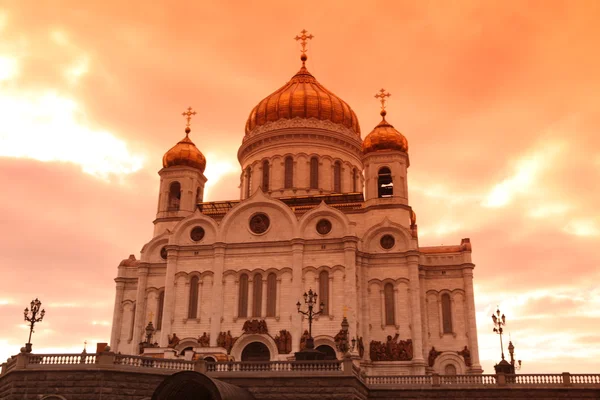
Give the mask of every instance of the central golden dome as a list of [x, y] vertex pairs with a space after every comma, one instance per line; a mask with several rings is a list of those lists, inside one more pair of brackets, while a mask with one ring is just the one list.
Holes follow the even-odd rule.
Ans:
[[[312, 118], [324, 121], [330, 121], [343, 126], [351, 130], [360, 138], [360, 128], [356, 114], [347, 103], [321, 85], [309, 71], [304, 66], [282, 87], [258, 103], [251, 112], [246, 124], [245, 131], [246, 135], [250, 134], [254, 129], [267, 123], [285, 119], [301, 118], [305, 119]], [[303, 65], [306, 58], [304, 56]]]

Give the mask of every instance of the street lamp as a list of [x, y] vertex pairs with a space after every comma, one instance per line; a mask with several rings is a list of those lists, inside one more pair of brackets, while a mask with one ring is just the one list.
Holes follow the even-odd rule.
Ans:
[[30, 330], [28, 342], [26, 344], [25, 348], [25, 352], [30, 353], [32, 350], [31, 337], [34, 330], [34, 326], [36, 322], [41, 322], [45, 314], [45, 310], [43, 308], [40, 312], [40, 308], [42, 303], [37, 298], [31, 301], [30, 306], [31, 309], [25, 308], [24, 313], [24, 320], [30, 322]]
[[308, 306], [308, 311], [302, 311], [301, 308], [302, 304], [298, 301], [296, 305], [297, 307], [298, 313], [308, 316], [309, 328], [309, 336], [306, 341], [306, 349], [314, 349], [314, 341], [312, 337], [312, 322], [314, 317], [322, 313], [324, 309], [324, 304], [322, 301], [319, 305], [319, 311], [313, 311], [314, 307], [317, 303], [317, 293], [312, 291], [310, 288], [307, 294], [306, 291], [303, 296], [305, 304]]
[[497, 314], [492, 314], [492, 318], [494, 325], [493, 332], [499, 334], [500, 338], [501, 350], [501, 355], [503, 361], [505, 358], [503, 350], [502, 336], [503, 332], [503, 328], [505, 325], [505, 316], [503, 313], [500, 317], [500, 311], [498, 307], [496, 313]]
[[512, 341], [509, 340], [509, 343], [508, 348], [511, 361], [510, 360], [511, 365], [516, 369], [514, 370], [520, 370], [522, 365], [522, 360], [517, 360], [517, 363], [515, 363], [514, 354], [514, 344], [513, 346]]

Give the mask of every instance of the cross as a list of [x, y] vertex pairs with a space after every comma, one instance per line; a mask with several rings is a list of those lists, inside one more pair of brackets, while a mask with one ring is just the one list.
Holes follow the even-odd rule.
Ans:
[[378, 99], [381, 103], [381, 108], [383, 112], [385, 110], [386, 102], [386, 97], [390, 97], [391, 95], [390, 93], [386, 93], [385, 89], [382, 88], [374, 97]]
[[154, 314], [152, 311], [150, 311], [149, 316], [149, 322], [152, 322]]
[[182, 116], [186, 117], [187, 121], [186, 128], [189, 128], [190, 126], [191, 119], [193, 115], [196, 115], [196, 112], [191, 110], [193, 109], [190, 107], [188, 107], [187, 111], [182, 113]]
[[84, 343], [84, 352], [86, 350], [87, 340], [85, 340]]
[[305, 62], [307, 57], [306, 54], [306, 49], [307, 39], [310, 40], [314, 37], [312, 34], [306, 35], [309, 32], [304, 29], [301, 32], [302, 35], [300, 36], [297, 35], [294, 39], [297, 41], [301, 41], [300, 43], [302, 47], [301, 53], [302, 52], [301, 60], [303, 61], [303, 66]]

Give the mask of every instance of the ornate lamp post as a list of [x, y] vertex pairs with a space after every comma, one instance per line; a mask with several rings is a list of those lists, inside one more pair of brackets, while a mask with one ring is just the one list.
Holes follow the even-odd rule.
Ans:
[[492, 314], [492, 318], [494, 325], [493, 332], [498, 334], [500, 336], [501, 352], [501, 361], [494, 366], [496, 373], [514, 374], [515, 370], [514, 365], [506, 361], [503, 350], [502, 336], [506, 322], [505, 315], [500, 312], [499, 308], [497, 308], [496, 313]]
[[510, 359], [511, 359], [510, 363], [514, 368], [516, 370], [520, 370], [522, 365], [522, 360], [515, 360], [514, 357], [514, 348], [515, 348], [511, 341], [509, 340], [508, 350], [509, 350]]
[[30, 330], [28, 342], [26, 344], [25, 348], [25, 352], [29, 353], [32, 351], [31, 336], [34, 331], [34, 327], [35, 323], [40, 322], [44, 319], [45, 311], [43, 308], [40, 312], [40, 308], [42, 303], [37, 298], [31, 301], [30, 306], [31, 309], [25, 308], [24, 313], [24, 319], [30, 323]]
[[308, 317], [309, 328], [308, 333], [308, 337], [306, 340], [306, 349], [314, 349], [314, 340], [312, 337], [312, 322], [314, 317], [322, 313], [324, 309], [324, 303], [322, 302], [320, 303], [318, 311], [314, 311], [314, 307], [317, 303], [317, 293], [312, 291], [310, 288], [307, 294], [306, 291], [303, 296], [305, 304], [308, 306], [308, 311], [301, 311], [301, 303], [298, 301], [296, 305], [299, 313]]

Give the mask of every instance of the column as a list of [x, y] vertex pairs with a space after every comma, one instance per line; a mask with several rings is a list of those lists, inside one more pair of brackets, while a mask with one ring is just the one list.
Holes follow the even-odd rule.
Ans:
[[178, 257], [177, 250], [171, 246], [167, 246], [167, 253], [168, 251], [165, 285], [161, 334], [159, 343], [160, 347], [168, 347], [169, 341], [168, 337], [172, 332], [172, 322], [174, 313], [175, 299], [175, 275], [177, 271], [177, 259]]
[[421, 315], [423, 342], [423, 353], [424, 359], [428, 354], [430, 347], [430, 342], [427, 327], [427, 305], [425, 283], [425, 271], [419, 271], [419, 280], [420, 284], [419, 287], [420, 297], [421, 311]]
[[361, 332], [360, 336], [363, 336], [364, 354], [364, 359], [370, 359], [370, 351], [369, 347], [370, 339], [370, 323], [371, 319], [370, 314], [370, 288], [368, 282], [368, 259], [363, 257], [361, 261], [360, 267], [362, 279], [362, 289], [359, 295], [363, 298], [362, 305]]
[[278, 276], [277, 281], [276, 306], [276, 311], [275, 316], [277, 321], [279, 321], [280, 317], [281, 307], [280, 309], [281, 291], [281, 283], [282, 279], [279, 277]]
[[146, 307], [145, 307], [147, 279], [148, 275], [148, 266], [144, 265], [140, 265], [138, 268], [138, 279], [137, 286], [135, 315], [133, 336], [131, 346], [131, 354], [137, 354], [137, 347], [140, 341], [142, 341], [142, 332], [144, 332], [145, 312]]
[[267, 292], [267, 279], [263, 279], [262, 282], [262, 295], [261, 302], [262, 300], [261, 309], [261, 316], [262, 318], [266, 318], [267, 300], [268, 295]]
[[[421, 315], [421, 310], [419, 280], [419, 255], [417, 252], [411, 251], [407, 257], [410, 280], [410, 299], [412, 312], [411, 317], [413, 348], [413, 362], [419, 366], [425, 367], [425, 363], [423, 355], [423, 346], [422, 348], [423, 337]], [[425, 373], [424, 368], [421, 373]]]
[[347, 318], [349, 325], [349, 331], [350, 337], [356, 336], [358, 334], [357, 325], [358, 308], [357, 291], [357, 281], [356, 277], [357, 273], [356, 266], [356, 253], [358, 238], [354, 236], [348, 236], [343, 238], [344, 242], [345, 277], [344, 282], [344, 296], [345, 304], [347, 307]]
[[292, 239], [292, 277], [291, 304], [286, 305], [286, 309], [294, 310], [292, 313], [292, 325], [291, 329], [292, 339], [292, 353], [299, 351], [300, 339], [302, 335], [302, 321], [301, 316], [295, 309], [295, 303], [299, 301], [303, 302], [302, 293], [303, 295], [303, 262], [304, 240], [300, 239]]
[[197, 319], [202, 322], [202, 307], [203, 301], [202, 303], [203, 291], [204, 291], [203, 286], [203, 279], [199, 280], [198, 294], [197, 301]]
[[381, 327], [383, 330], [386, 325], [386, 321], [385, 314], [386, 316], [385, 309], [385, 295], [383, 287], [380, 287], [380, 301]]
[[334, 282], [333, 273], [330, 272], [328, 275], [329, 279], [328, 286], [328, 314], [330, 319], [334, 319], [333, 306], [333, 286]]
[[[399, 290], [397, 285], [394, 285], [394, 324], [397, 330], [398, 328], [399, 330], [400, 322], [400, 301]], [[411, 310], [412, 311], [410, 307], [409, 310]]]
[[113, 320], [111, 333], [110, 346], [113, 351], [117, 352], [118, 345], [121, 329], [123, 314], [122, 304], [123, 300], [125, 283], [123, 278], [116, 278], [116, 287], [115, 302], [113, 312]]
[[236, 275], [235, 284], [235, 292], [233, 295], [235, 300], [234, 301], [234, 309], [233, 318], [234, 322], [236, 322], [239, 316], [239, 280], [237, 276]]
[[254, 303], [254, 282], [253, 275], [250, 275], [248, 281], [248, 305], [247, 318], [251, 320], [254, 315], [253, 309]]
[[469, 373], [482, 373], [483, 371], [480, 364], [478, 352], [478, 344], [475, 307], [473, 287], [473, 267], [472, 263], [471, 266], [463, 269], [463, 274], [464, 288], [466, 300], [466, 312], [469, 323], [467, 327], [469, 342], [469, 349], [471, 353], [472, 365]]
[[212, 298], [210, 334], [210, 347], [217, 347], [217, 339], [221, 329], [221, 323], [223, 315], [223, 274], [225, 254], [225, 243], [213, 243], [214, 254], [213, 252], [213, 289]]

